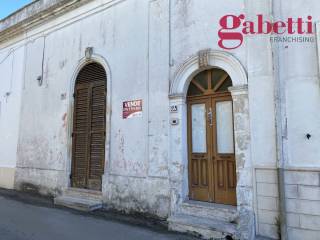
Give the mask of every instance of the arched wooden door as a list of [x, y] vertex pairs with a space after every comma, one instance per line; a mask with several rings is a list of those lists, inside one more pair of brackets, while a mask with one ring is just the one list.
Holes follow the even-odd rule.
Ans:
[[232, 99], [228, 87], [232, 86], [232, 82], [228, 74], [224, 71], [220, 69], [212, 69], [201, 72], [191, 81], [188, 92], [188, 137], [189, 159], [189, 197], [194, 200], [211, 202], [223, 204], [236, 205], [236, 170], [234, 150], [233, 111]]
[[99, 63], [91, 63], [83, 67], [83, 68], [79, 73], [76, 80], [74, 96], [73, 134], [72, 169], [71, 179], [72, 187], [96, 190], [101, 190], [102, 180], [102, 176], [104, 172], [105, 154], [106, 119], [106, 82], [107, 78], [105, 69]]

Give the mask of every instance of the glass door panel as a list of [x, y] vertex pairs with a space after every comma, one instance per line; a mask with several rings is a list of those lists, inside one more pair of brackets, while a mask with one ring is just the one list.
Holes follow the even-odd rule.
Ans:
[[206, 137], [207, 136], [206, 129], [206, 105], [204, 104], [194, 104], [191, 106], [192, 126], [192, 152], [195, 153], [205, 153], [207, 152], [207, 148]]
[[233, 114], [232, 101], [225, 101], [221, 102], [216, 102], [216, 117], [217, 139], [217, 146], [218, 154], [230, 154], [234, 153], [234, 145], [233, 124]]

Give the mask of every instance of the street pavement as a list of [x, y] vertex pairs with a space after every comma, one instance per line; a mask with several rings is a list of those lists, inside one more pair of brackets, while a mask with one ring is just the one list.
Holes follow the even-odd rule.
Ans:
[[25, 202], [23, 198], [17, 199], [10, 197], [4, 196], [0, 194], [0, 240], [190, 240], [195, 238], [186, 235], [169, 232], [164, 228], [137, 225], [129, 222], [122, 222], [117, 219], [113, 220], [112, 217], [106, 218], [99, 216], [88, 214], [84, 214], [80, 212], [67, 210], [68, 209], [55, 208], [47, 204], [42, 204], [35, 205], [30, 202]]

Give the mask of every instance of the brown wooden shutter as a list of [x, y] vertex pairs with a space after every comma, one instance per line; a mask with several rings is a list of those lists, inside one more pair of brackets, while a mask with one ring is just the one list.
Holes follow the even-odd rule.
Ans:
[[101, 177], [103, 174], [105, 154], [105, 136], [106, 110], [105, 101], [106, 97], [105, 84], [104, 82], [98, 82], [93, 84], [91, 90], [92, 97], [91, 100], [91, 126], [89, 135], [90, 143], [90, 151], [89, 176], [88, 184], [90, 189], [99, 189], [101, 182]]
[[105, 150], [106, 115], [106, 74], [104, 69], [100, 64], [92, 63], [85, 66], [80, 72], [77, 78], [75, 90], [74, 126], [73, 129], [73, 164], [72, 183], [73, 187], [86, 188], [97, 190], [101, 190], [101, 179], [104, 172]]

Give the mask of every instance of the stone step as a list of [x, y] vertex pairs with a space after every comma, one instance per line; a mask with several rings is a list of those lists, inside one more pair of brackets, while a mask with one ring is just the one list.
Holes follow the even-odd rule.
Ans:
[[64, 191], [62, 195], [55, 198], [54, 201], [55, 204], [87, 212], [96, 210], [102, 208], [103, 201], [102, 200], [102, 193], [98, 191], [95, 191], [86, 189], [70, 188], [69, 188]]
[[237, 230], [236, 224], [231, 223], [222, 221], [218, 219], [199, 217], [192, 216], [180, 213], [172, 216], [168, 218], [169, 228], [170, 230], [174, 231], [191, 233], [196, 234], [194, 233], [201, 235], [202, 238], [207, 239], [223, 239], [228, 236], [235, 238]]
[[180, 212], [182, 214], [205, 218], [214, 219], [214, 220], [218, 219], [222, 221], [232, 223], [236, 223], [238, 218], [237, 208], [234, 206], [211, 203], [203, 202], [189, 200], [184, 202], [180, 205], [179, 213]]
[[68, 196], [62, 195], [63, 196], [56, 197], [54, 200], [54, 204], [70, 208], [82, 211], [88, 212], [96, 210], [102, 208], [102, 200], [97, 200], [85, 198], [76, 198]]
[[258, 240], [276, 240], [271, 238], [260, 236], [258, 234], [258, 237], [257, 235], [255, 239]]
[[72, 188], [68, 188], [63, 192], [63, 196], [67, 196], [73, 198], [80, 198], [94, 200], [101, 200], [102, 202], [102, 193], [99, 191], [90, 190], [86, 189]]

